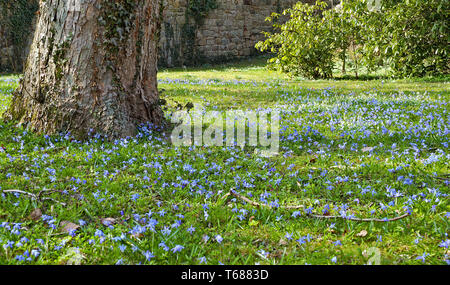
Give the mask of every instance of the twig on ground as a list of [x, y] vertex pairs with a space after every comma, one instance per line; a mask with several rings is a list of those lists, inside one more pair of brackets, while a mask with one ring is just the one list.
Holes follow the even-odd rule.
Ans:
[[30, 197], [34, 200], [41, 202], [45, 200], [49, 200], [60, 204], [64, 206], [66, 206], [66, 203], [61, 202], [55, 199], [48, 197], [42, 197], [42, 195], [44, 192], [48, 192], [50, 193], [55, 192], [62, 193], [62, 191], [56, 190], [51, 190], [45, 189], [40, 191], [37, 195], [26, 191], [20, 190], [13, 189], [9, 190], [3, 190], [0, 192], [7, 193], [15, 193], [22, 194], [26, 195]]
[[[352, 217], [334, 216], [330, 216], [310, 214], [306, 214], [306, 217], [320, 219], [343, 219], [352, 221], [363, 222], [389, 222], [399, 220], [411, 215], [407, 212], [406, 214], [392, 218], [388, 219], [388, 218], [383, 219], [373, 218], [356, 218]], [[251, 205], [257, 207], [263, 207], [272, 209], [273, 207], [269, 205], [256, 202], [249, 199], [231, 190], [230, 192], [225, 195], [222, 199], [226, 199], [231, 196], [233, 196], [241, 200], [246, 202]], [[303, 205], [299, 205], [297, 206], [281, 206], [277, 208], [292, 210], [290, 209], [300, 209], [306, 207]]]
[[35, 194], [21, 190], [12, 189], [10, 190], [2, 190], [3, 193], [13, 193], [24, 194], [30, 196], [36, 200], [38, 200], [38, 198]]
[[[231, 191], [222, 198], [225, 199], [229, 196], [234, 196], [254, 206], [258, 207], [262, 207], [273, 208], [272, 206], [264, 204], [261, 204], [253, 201], [235, 192]], [[289, 210], [295, 209], [299, 209], [304, 208], [304, 205], [301, 205], [297, 206], [280, 206], [280, 208], [287, 209], [291, 209]]]

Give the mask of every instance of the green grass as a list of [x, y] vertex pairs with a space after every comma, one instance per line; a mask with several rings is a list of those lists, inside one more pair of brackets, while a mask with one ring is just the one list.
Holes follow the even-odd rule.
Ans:
[[[159, 75], [161, 95], [168, 103], [168, 118], [175, 104], [201, 103], [209, 110], [249, 109], [282, 107], [280, 155], [270, 158], [259, 157], [253, 147], [237, 148], [213, 147], [174, 147], [160, 134], [144, 129], [138, 137], [107, 143], [95, 137], [86, 142], [78, 142], [63, 136], [40, 136], [15, 127], [8, 123], [0, 123], [0, 190], [17, 189], [40, 195], [40, 202], [22, 194], [3, 193], [0, 197], [0, 264], [68, 264], [79, 259], [82, 264], [198, 264], [205, 258], [207, 264], [365, 264], [378, 261], [382, 264], [445, 264], [449, 262], [449, 203], [448, 199], [449, 159], [449, 97], [448, 82], [440, 80], [349, 80], [311, 81], [289, 78], [265, 69], [264, 59], [200, 68], [162, 70]], [[303, 205], [314, 214], [328, 213], [332, 215], [350, 214], [362, 218], [393, 218], [409, 210], [412, 216], [388, 223], [358, 222], [341, 219], [326, 220], [307, 217], [305, 211], [259, 208], [235, 199], [222, 199], [232, 189], [256, 202], [276, 205]], [[9, 105], [12, 88], [17, 86], [17, 77], [0, 77], [0, 113]], [[62, 232], [62, 221], [68, 221], [81, 226], [73, 233]], [[35, 221], [30, 214], [37, 207], [45, 215]], [[115, 218], [115, 224], [109, 227], [101, 223], [104, 218]], [[171, 251], [178, 245], [182, 246], [181, 251]], [[52, 188], [55, 192], [40, 192]]]

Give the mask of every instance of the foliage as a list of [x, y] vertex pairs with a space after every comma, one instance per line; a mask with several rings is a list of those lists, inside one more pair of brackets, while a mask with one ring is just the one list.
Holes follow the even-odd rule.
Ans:
[[[257, 43], [256, 48], [263, 52], [268, 51], [276, 53], [276, 57], [270, 60], [272, 67], [296, 76], [301, 75], [314, 79], [323, 78], [329, 78], [332, 76], [333, 62], [333, 54], [335, 43], [333, 38], [331, 22], [327, 21], [322, 15], [328, 5], [324, 2], [318, 1], [315, 5], [311, 5], [299, 2], [291, 9], [284, 10], [283, 15], [289, 15], [289, 20], [284, 24], [273, 24], [279, 32], [273, 34], [265, 32], [267, 37], [266, 41]], [[274, 22], [282, 15], [274, 13], [266, 20]]]
[[105, 41], [103, 44], [108, 52], [108, 57], [114, 57], [121, 51], [129, 33], [131, 32], [134, 24], [134, 11], [136, 8], [136, 2], [133, 0], [123, 0], [121, 1], [107, 1], [100, 6], [100, 8], [103, 12], [101, 16], [98, 20], [99, 24], [104, 27], [104, 35]]
[[[449, 73], [449, 63], [448, 54], [449, 38], [448, 21], [449, 1], [443, 0], [424, 1], [420, 0], [405, 1], [391, 0], [384, 0], [380, 2], [381, 6], [375, 9], [368, 4], [369, 0], [343, 0], [340, 5], [332, 9], [319, 1], [314, 5], [298, 4], [292, 9], [286, 10], [283, 14], [291, 17], [284, 25], [274, 23], [274, 27], [280, 31], [276, 33], [266, 33], [266, 41], [258, 43], [256, 47], [263, 51], [268, 50], [276, 54], [276, 58], [272, 60], [278, 69], [296, 75], [300, 74], [309, 78], [329, 77], [329, 71], [333, 64], [332, 55], [337, 56], [342, 63], [342, 70], [345, 75], [348, 57], [354, 65], [355, 76], [358, 77], [358, 71], [362, 64], [370, 72], [386, 64], [390, 67], [394, 75], [398, 77], [437, 75]], [[275, 19], [280, 14], [274, 14], [269, 20]]]
[[188, 4], [187, 11], [188, 15], [192, 17], [195, 21], [198, 26], [202, 25], [204, 20], [207, 16], [210, 11], [218, 8], [218, 5], [217, 0], [188, 0]]
[[448, 74], [450, 70], [449, 51], [450, 36], [449, 32], [448, 23], [450, 8], [450, 2], [447, 0], [410, 0], [406, 1], [395, 1], [393, 6], [389, 8], [390, 1], [386, 1], [385, 6], [384, 17], [379, 19], [377, 24], [383, 28], [379, 38], [374, 38], [375, 46], [378, 45], [383, 57], [388, 63], [396, 75], [401, 77], [410, 76], [418, 76]]

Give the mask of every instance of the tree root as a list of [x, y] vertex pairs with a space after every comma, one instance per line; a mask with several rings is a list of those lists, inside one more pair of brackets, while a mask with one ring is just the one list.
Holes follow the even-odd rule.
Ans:
[[[388, 219], [387, 218], [383, 219], [371, 218], [356, 218], [352, 217], [332, 216], [318, 215], [306, 213], [306, 217], [310, 218], [321, 219], [341, 219], [360, 222], [390, 222], [402, 219], [411, 215], [408, 213], [403, 214], [403, 215]], [[256, 202], [249, 199], [231, 190], [230, 192], [225, 195], [222, 199], [227, 199], [232, 196], [233, 196], [255, 207], [262, 208], [262, 207], [272, 209], [273, 207], [269, 205]], [[305, 205], [299, 205], [297, 206], [281, 206], [277, 208], [279, 208], [288, 210], [305, 208]]]

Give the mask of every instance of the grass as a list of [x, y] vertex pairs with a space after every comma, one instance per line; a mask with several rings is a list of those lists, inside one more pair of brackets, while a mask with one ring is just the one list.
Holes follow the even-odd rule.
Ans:
[[[0, 264], [367, 264], [445, 264], [449, 262], [449, 228], [450, 208], [448, 199], [449, 159], [449, 97], [448, 82], [437, 80], [354, 80], [312, 81], [293, 79], [266, 70], [263, 59], [252, 61], [200, 68], [162, 70], [159, 75], [159, 87], [170, 106], [191, 102], [203, 104], [208, 110], [251, 109], [281, 107], [280, 155], [266, 159], [256, 154], [253, 147], [175, 147], [160, 134], [143, 127], [138, 137], [104, 143], [98, 136], [82, 143], [64, 135], [48, 137], [34, 134], [4, 122], [0, 123], [0, 190], [19, 189], [40, 196], [38, 201], [25, 194], [3, 193], [0, 197]], [[395, 217], [409, 211], [410, 217], [388, 223], [356, 222], [343, 219], [315, 219], [305, 213], [372, 218]], [[0, 114], [8, 106], [13, 88], [18, 85], [16, 76], [2, 76], [0, 80]], [[258, 203], [271, 204], [273, 208], [258, 208], [235, 198], [227, 200], [222, 198], [231, 189]], [[305, 205], [304, 210], [285, 210], [282, 205]], [[35, 218], [31, 214], [39, 208], [43, 214]], [[173, 108], [169, 107], [166, 114], [169, 118]]]

